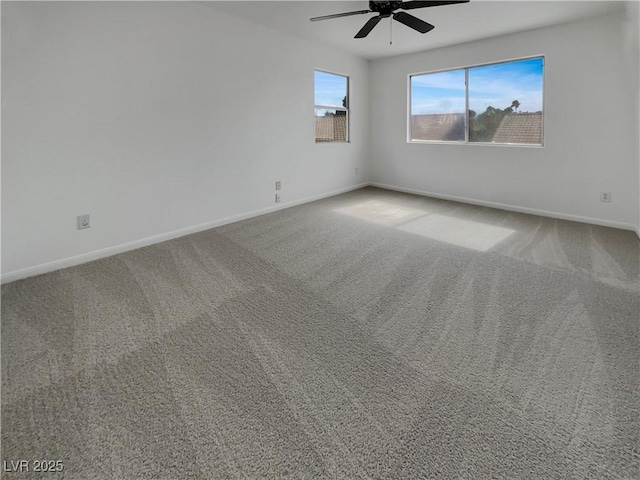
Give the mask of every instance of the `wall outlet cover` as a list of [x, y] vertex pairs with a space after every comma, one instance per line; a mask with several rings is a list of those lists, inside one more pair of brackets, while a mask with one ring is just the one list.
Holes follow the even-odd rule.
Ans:
[[77, 217], [77, 228], [80, 229], [86, 229], [91, 227], [90, 216], [89, 214], [84, 214], [86, 215], [81, 215]]

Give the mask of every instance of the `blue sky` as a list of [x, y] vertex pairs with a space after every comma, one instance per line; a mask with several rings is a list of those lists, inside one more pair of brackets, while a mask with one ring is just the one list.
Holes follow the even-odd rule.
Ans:
[[342, 107], [342, 103], [343, 99], [347, 93], [347, 77], [342, 76], [318, 71], [315, 71], [315, 105], [326, 105]]
[[[542, 110], [542, 86], [543, 62], [540, 57], [526, 60], [469, 68], [469, 108], [480, 114], [489, 106], [503, 109], [510, 106], [513, 100], [521, 102], [518, 111], [528, 111], [533, 112]], [[411, 114], [448, 113], [462, 113], [465, 109], [465, 69], [456, 70], [412, 77]]]

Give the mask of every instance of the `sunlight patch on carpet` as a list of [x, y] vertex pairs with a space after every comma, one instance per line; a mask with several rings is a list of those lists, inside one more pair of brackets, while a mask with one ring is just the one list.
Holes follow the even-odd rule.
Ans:
[[423, 216], [430, 213], [425, 210], [417, 209], [380, 200], [369, 200], [362, 202], [335, 209], [334, 211], [364, 220], [388, 226], [395, 226], [400, 224]]
[[433, 214], [412, 220], [396, 227], [399, 230], [420, 235], [425, 237], [478, 251], [484, 252], [498, 244], [513, 234], [515, 230], [490, 225], [478, 222], [450, 217], [437, 214]]

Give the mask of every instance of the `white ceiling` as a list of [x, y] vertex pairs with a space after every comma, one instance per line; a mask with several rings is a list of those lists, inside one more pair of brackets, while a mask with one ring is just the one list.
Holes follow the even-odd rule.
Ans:
[[203, 1], [208, 6], [287, 33], [328, 44], [367, 59], [373, 59], [431, 49], [456, 44], [607, 14], [624, 8], [625, 1], [509, 1], [473, 0], [469, 3], [412, 10], [410, 13], [434, 25], [435, 29], [423, 35], [395, 21], [392, 26], [393, 45], [389, 44], [391, 19], [382, 20], [364, 40], [352, 38], [374, 13], [315, 22], [310, 22], [310, 17], [368, 9], [368, 0], [350, 1], [305, 1], [281, 0], [277, 1]]

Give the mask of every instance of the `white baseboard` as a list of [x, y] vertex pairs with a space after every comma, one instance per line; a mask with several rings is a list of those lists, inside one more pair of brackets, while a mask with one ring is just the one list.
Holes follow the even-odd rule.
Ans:
[[374, 182], [370, 182], [370, 186], [407, 193], [470, 204], [490, 207], [498, 209], [560, 219], [603, 226], [616, 228], [634, 231], [640, 238], [639, 227], [629, 224], [618, 222], [557, 212], [536, 209], [474, 199], [452, 195], [441, 194], [437, 193], [401, 187]]
[[500, 209], [505, 210], [604, 226], [634, 231], [640, 239], [640, 227], [634, 225], [589, 217], [580, 216], [511, 205], [425, 191], [374, 182], [367, 182], [329, 192], [244, 213], [138, 240], [34, 266], [0, 275], [0, 283], [6, 283], [74, 266], [165, 241], [269, 213], [370, 186], [396, 191]]
[[285, 202], [272, 206], [244, 213], [157, 235], [70, 257], [6, 273], [0, 276], [0, 283], [7, 283], [89, 262], [139, 248], [228, 224], [299, 205], [348, 192], [368, 186], [368, 182], [309, 197], [289, 202]]

